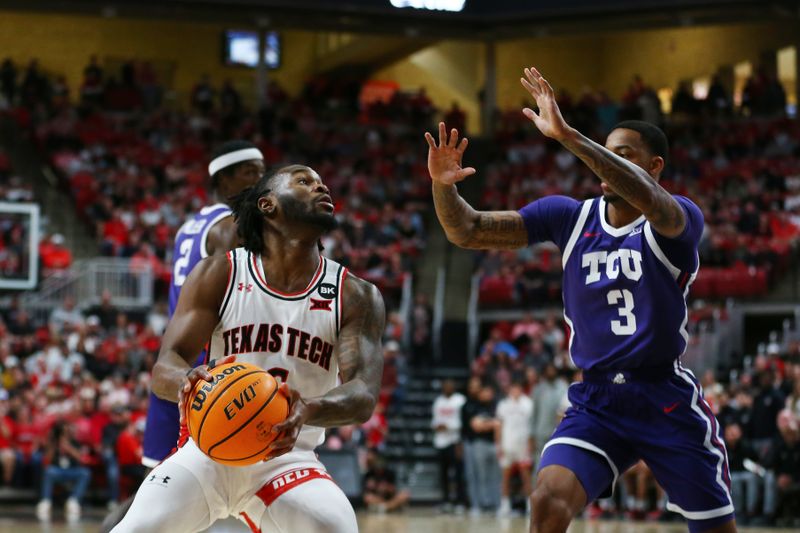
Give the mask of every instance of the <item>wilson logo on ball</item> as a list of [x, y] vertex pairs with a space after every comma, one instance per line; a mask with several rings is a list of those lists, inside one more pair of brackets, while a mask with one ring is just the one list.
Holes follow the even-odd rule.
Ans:
[[207, 382], [201, 387], [197, 391], [192, 401], [191, 409], [197, 411], [202, 410], [204, 402], [206, 401], [207, 396], [219, 382], [238, 371], [247, 369], [242, 365], [235, 365], [224, 368], [221, 372], [213, 376], [213, 381]]

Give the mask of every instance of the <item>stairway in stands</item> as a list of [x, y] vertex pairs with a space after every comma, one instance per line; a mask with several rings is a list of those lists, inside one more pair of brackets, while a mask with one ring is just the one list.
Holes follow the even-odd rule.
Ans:
[[66, 244], [76, 259], [97, 256], [97, 243], [87, 227], [80, 219], [73, 203], [68, 197], [69, 193], [32, 143], [28, 135], [9, 118], [0, 117], [0, 146], [7, 151], [12, 163], [13, 173], [20, 176], [33, 186], [35, 200], [41, 207], [43, 229], [45, 233], [61, 233], [65, 238]]
[[390, 406], [387, 415], [390, 430], [388, 434], [384, 454], [390, 466], [395, 470], [401, 487], [409, 489], [413, 503], [435, 503], [441, 500], [441, 489], [439, 485], [439, 471], [433, 441], [433, 433], [431, 427], [431, 417], [432, 405], [440, 390], [442, 380], [449, 378], [455, 380], [458, 390], [463, 390], [470, 371], [466, 368], [439, 368], [437, 369], [413, 369], [405, 386], [405, 398], [401, 405]]

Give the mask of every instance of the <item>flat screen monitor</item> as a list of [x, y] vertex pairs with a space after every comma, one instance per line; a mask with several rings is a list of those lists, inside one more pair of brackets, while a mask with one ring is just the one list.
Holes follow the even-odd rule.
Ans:
[[[226, 30], [223, 34], [223, 59], [226, 65], [253, 68], [257, 66], [259, 58], [259, 36], [257, 31], [251, 30]], [[274, 69], [280, 67], [281, 57], [281, 50], [280, 33], [273, 31], [265, 32], [263, 55], [267, 68]]]

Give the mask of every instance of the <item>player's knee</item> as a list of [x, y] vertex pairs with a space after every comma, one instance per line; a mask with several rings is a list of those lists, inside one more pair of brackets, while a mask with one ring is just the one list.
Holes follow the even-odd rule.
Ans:
[[314, 513], [308, 517], [310, 524], [306, 530], [312, 533], [358, 533], [358, 528], [355, 515], [349, 505], [332, 512], [332, 509], [328, 509], [323, 513]]
[[551, 491], [548, 486], [539, 484], [533, 492], [531, 496], [531, 533], [548, 533], [561, 531], [565, 531], [572, 518], [572, 513], [569, 502], [564, 498]]
[[[129, 514], [118, 524], [111, 530], [111, 533], [167, 533], [174, 530], [174, 524], [155, 513], [150, 516], [140, 516], [134, 519]], [[172, 530], [169, 525], [173, 526]]]

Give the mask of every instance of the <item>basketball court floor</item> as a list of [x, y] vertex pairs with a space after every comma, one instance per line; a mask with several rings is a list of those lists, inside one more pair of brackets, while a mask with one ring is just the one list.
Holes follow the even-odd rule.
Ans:
[[[381, 515], [360, 512], [358, 516], [361, 533], [527, 533], [527, 520], [522, 518], [500, 519], [490, 516], [485, 516], [478, 518], [437, 514], [434, 509], [413, 508], [399, 514]], [[34, 518], [32, 509], [13, 509], [7, 514], [7, 508], [0, 508], [0, 533], [96, 533], [99, 525], [100, 515], [94, 513], [77, 524], [67, 524], [57, 515], [50, 524], [41, 524]], [[655, 523], [620, 521], [591, 521], [579, 520], [571, 526], [569, 533], [684, 533], [688, 530], [683, 523]], [[785, 529], [740, 528], [740, 531], [748, 533], [797, 533], [797, 530]], [[214, 533], [239, 533], [243, 530], [234, 522], [230, 528], [215, 526]]]

